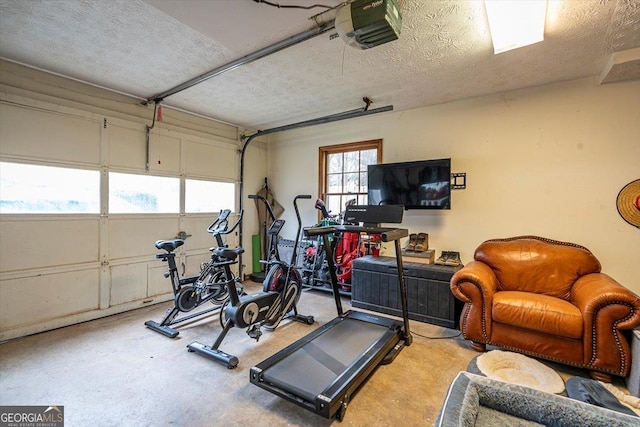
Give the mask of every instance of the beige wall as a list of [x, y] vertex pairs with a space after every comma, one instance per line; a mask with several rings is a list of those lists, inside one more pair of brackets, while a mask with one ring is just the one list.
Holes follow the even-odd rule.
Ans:
[[[621, 188], [629, 182], [640, 177], [640, 81], [601, 85], [595, 79], [589, 78], [402, 112], [388, 113], [273, 135], [269, 155], [269, 178], [280, 200], [288, 202], [298, 193], [317, 194], [317, 147], [326, 145], [383, 138], [383, 161], [391, 162], [452, 157], [452, 171], [467, 173], [467, 189], [453, 191], [451, 211], [406, 211], [403, 224], [412, 232], [424, 231], [429, 234], [430, 247], [437, 251], [458, 250], [464, 263], [472, 259], [474, 249], [485, 239], [531, 234], [580, 244], [587, 247], [600, 259], [604, 271], [640, 295], [640, 231], [623, 220], [616, 210], [616, 197]], [[304, 223], [311, 224], [317, 220], [311, 202], [303, 207]], [[288, 209], [285, 218], [289, 222], [283, 234], [294, 235], [293, 209]]]

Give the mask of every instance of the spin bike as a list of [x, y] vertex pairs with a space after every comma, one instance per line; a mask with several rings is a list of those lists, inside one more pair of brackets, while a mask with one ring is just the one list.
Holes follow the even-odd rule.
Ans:
[[[175, 250], [184, 244], [184, 240], [180, 239], [160, 240], [155, 242], [156, 248], [166, 251], [162, 253], [156, 254], [156, 258], [168, 263], [169, 270], [163, 274], [166, 278], [170, 278], [174, 295], [174, 306], [168, 310], [160, 323], [150, 320], [144, 323], [148, 328], [173, 339], [180, 333], [171, 327], [172, 326], [217, 310], [220, 310], [229, 297], [227, 282], [227, 277], [232, 277], [235, 283], [236, 279], [233, 274], [226, 276], [219, 264], [219, 259], [215, 247], [209, 249], [212, 253], [209, 261], [202, 264], [200, 274], [180, 279], [175, 259]], [[207, 230], [216, 240], [217, 248], [226, 248], [223, 236], [232, 233], [238, 226], [242, 219], [242, 212], [232, 228], [228, 230], [228, 218], [231, 212], [229, 209], [221, 210], [215, 221], [208, 226]], [[211, 301], [214, 306], [198, 312], [177, 318], [179, 313], [186, 313], [207, 302]]]
[[[277, 260], [269, 261], [268, 272], [265, 278], [262, 291], [254, 294], [241, 296], [235, 286], [230, 266], [237, 263], [236, 259], [238, 255], [244, 252], [244, 248], [219, 248], [214, 251], [219, 260], [217, 265], [223, 269], [229, 294], [229, 299], [224, 308], [224, 326], [214, 343], [210, 346], [195, 342], [191, 343], [187, 347], [190, 352], [195, 352], [210, 359], [226, 365], [229, 370], [237, 367], [239, 361], [237, 357], [219, 350], [220, 345], [232, 327], [247, 328], [247, 334], [258, 342], [262, 334], [261, 327], [273, 331], [285, 317], [311, 325], [315, 322], [313, 316], [306, 316], [298, 314], [296, 305], [299, 300], [302, 290], [300, 276], [295, 267], [296, 253], [302, 224], [297, 204], [297, 199], [310, 199], [311, 195], [297, 195], [293, 202], [298, 222], [298, 231], [290, 264]], [[255, 199], [260, 196], [248, 196]]]

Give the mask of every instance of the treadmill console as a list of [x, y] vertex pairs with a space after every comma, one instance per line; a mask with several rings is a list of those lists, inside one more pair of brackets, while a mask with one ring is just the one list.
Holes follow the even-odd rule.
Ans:
[[404, 209], [403, 205], [354, 205], [346, 207], [344, 217], [345, 224], [355, 224], [364, 223], [364, 227], [379, 227], [379, 224], [384, 223], [389, 223], [398, 224], [402, 222], [403, 218]]

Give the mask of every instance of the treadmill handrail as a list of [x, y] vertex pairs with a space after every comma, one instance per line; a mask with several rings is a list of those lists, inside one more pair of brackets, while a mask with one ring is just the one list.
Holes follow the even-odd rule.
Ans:
[[333, 226], [322, 226], [318, 227], [306, 227], [302, 229], [307, 237], [311, 237], [328, 234], [335, 232], [335, 227]]

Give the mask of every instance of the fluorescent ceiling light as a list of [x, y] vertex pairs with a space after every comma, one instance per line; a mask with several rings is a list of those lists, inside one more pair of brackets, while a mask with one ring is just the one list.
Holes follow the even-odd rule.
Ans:
[[495, 54], [518, 48], [543, 41], [547, 1], [543, 0], [484, 0]]

